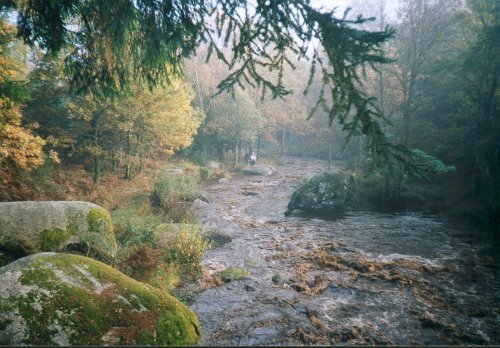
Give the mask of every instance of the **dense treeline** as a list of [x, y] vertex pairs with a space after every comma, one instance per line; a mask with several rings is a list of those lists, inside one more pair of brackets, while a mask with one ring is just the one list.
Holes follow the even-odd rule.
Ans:
[[63, 56], [43, 55], [40, 50], [28, 50], [15, 40], [15, 27], [2, 18], [2, 70], [2, 135], [0, 145], [2, 149], [2, 200], [30, 198], [16, 195], [16, 181], [20, 175], [43, 165], [47, 166], [76, 164], [82, 165], [91, 172], [93, 180], [97, 184], [103, 171], [123, 171], [123, 176], [128, 179], [142, 170], [145, 161], [174, 153], [181, 148], [189, 146], [202, 118], [202, 113], [191, 106], [193, 93], [189, 83], [175, 78], [167, 87], [157, 87], [152, 90], [138, 84], [131, 87], [128, 92], [119, 98], [103, 98], [91, 93], [83, 94], [70, 91], [69, 81], [62, 72]]

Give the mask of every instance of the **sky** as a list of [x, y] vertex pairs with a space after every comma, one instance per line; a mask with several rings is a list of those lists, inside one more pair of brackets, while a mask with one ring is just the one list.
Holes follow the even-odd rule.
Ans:
[[358, 9], [362, 9], [363, 15], [368, 17], [371, 16], [376, 16], [376, 8], [380, 5], [381, 1], [384, 3], [385, 10], [389, 18], [395, 18], [396, 16], [397, 9], [399, 5], [399, 0], [311, 0], [311, 4], [315, 7], [323, 7], [330, 10], [334, 8], [334, 7], [338, 7], [338, 13], [340, 16], [344, 12], [347, 7], [353, 8], [352, 13], [354, 15], [360, 14]]

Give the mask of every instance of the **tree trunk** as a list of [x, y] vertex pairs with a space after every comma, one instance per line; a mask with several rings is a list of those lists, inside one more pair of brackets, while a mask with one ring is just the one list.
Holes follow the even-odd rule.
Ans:
[[219, 161], [223, 161], [224, 159], [224, 146], [219, 144], [216, 147], [219, 160]]
[[260, 154], [261, 142], [261, 138], [260, 133], [257, 138], [257, 158], [260, 158]]
[[233, 146], [235, 147], [233, 147], [234, 157], [234, 165], [235, 167], [238, 163], [238, 142], [235, 142]]
[[98, 149], [99, 147], [98, 126], [100, 113], [94, 111], [92, 120], [93, 136], [94, 153], [93, 156], [93, 180], [94, 184], [98, 184], [100, 176], [100, 165]]
[[281, 138], [281, 150], [280, 152], [282, 156], [284, 154], [284, 150], [285, 136], [285, 130], [282, 130], [281, 135], [282, 135]]
[[112, 168], [113, 172], [116, 172], [118, 167], [118, 159], [116, 157], [116, 151], [112, 151]]
[[328, 159], [328, 170], [330, 173], [331, 169], [332, 152], [332, 146], [330, 137], [328, 137], [329, 156]]
[[125, 168], [125, 179], [130, 180], [132, 176], [131, 173], [131, 162], [130, 153], [131, 149], [130, 134], [130, 130], [128, 130], [127, 133], [127, 141], [126, 152], [127, 160]]

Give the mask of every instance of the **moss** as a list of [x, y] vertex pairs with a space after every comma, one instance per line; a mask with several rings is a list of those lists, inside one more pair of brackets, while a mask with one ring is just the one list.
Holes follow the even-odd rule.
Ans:
[[46, 229], [41, 232], [38, 237], [38, 246], [39, 250], [44, 251], [54, 251], [60, 249], [69, 238], [73, 234], [71, 230], [65, 230], [58, 228], [51, 229]]
[[87, 214], [87, 220], [89, 227], [89, 231], [96, 233], [100, 233], [104, 234], [108, 242], [113, 243], [115, 240], [113, 231], [113, 227], [110, 215], [104, 208], [91, 208]]
[[[43, 316], [38, 312], [33, 305], [34, 302], [42, 303], [47, 303], [47, 296], [43, 294], [34, 291], [30, 291], [25, 297], [20, 297], [17, 302], [18, 306], [18, 311], [25, 321], [28, 329], [28, 336], [23, 343], [34, 345], [42, 345], [55, 344], [52, 340], [53, 335], [57, 333], [57, 330], [53, 329], [50, 324], [53, 319], [46, 315], [48, 309], [45, 305]], [[50, 312], [54, 312], [52, 307]]]
[[[70, 345], [104, 345], [103, 336], [113, 331], [121, 344], [196, 344], [200, 339], [201, 330], [197, 318], [188, 308], [166, 293], [136, 281], [102, 263], [79, 255], [61, 254], [39, 256], [23, 271], [20, 280], [23, 285], [38, 286], [26, 294], [21, 293], [14, 298], [5, 299], [7, 303], [15, 303], [28, 326], [29, 337], [24, 344], [52, 344], [56, 326], [68, 334]], [[94, 291], [96, 280], [103, 286], [99, 291]], [[49, 290], [50, 296], [37, 288]], [[62, 273], [66, 278], [66, 282], [59, 279]]]
[[[105, 232], [112, 231], [112, 226], [111, 219], [109, 213], [105, 209], [101, 208], [91, 208], [87, 214], [87, 221], [89, 226], [89, 230], [93, 232]], [[102, 231], [103, 229], [104, 227], [104, 231]]]
[[46, 289], [51, 290], [56, 289], [54, 280], [55, 278], [55, 273], [50, 269], [46, 267], [33, 267], [23, 271], [21, 276], [20, 281], [22, 285], [35, 285]]
[[96, 238], [104, 238], [104, 243], [99, 243], [99, 241], [88, 241], [98, 246], [98, 249], [102, 249], [113, 256], [116, 254], [117, 246], [115, 237], [113, 229], [113, 226], [109, 212], [103, 208], [91, 208], [87, 214], [87, 221], [89, 228], [89, 232], [97, 234]]
[[199, 336], [198, 326], [193, 322], [187, 324], [184, 318], [178, 315], [173, 316], [171, 312], [161, 317], [158, 324], [158, 328], [159, 344], [164, 345], [188, 345], [197, 343], [195, 338]]
[[[0, 298], [0, 313], [5, 313], [10, 311], [15, 308], [14, 307], [12, 303], [8, 302], [1, 297]], [[11, 319], [0, 318], [0, 332], [4, 330], [12, 323]]]

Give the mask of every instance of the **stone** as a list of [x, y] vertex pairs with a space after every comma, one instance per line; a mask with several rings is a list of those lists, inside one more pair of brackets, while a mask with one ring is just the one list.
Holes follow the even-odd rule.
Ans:
[[192, 203], [192, 207], [196, 209], [201, 208], [207, 207], [208, 203], [200, 199], [195, 199]]
[[255, 165], [255, 166], [243, 168], [241, 171], [244, 174], [251, 175], [255, 175], [270, 176], [276, 174], [276, 170], [274, 167], [267, 165]]
[[30, 254], [43, 251], [60, 251], [68, 248], [86, 253], [90, 252], [104, 259], [112, 259], [116, 255], [117, 246], [110, 215], [104, 208], [90, 202], [72, 201], [25, 201], [17, 202], [0, 203], [0, 262], [5, 263]]
[[196, 315], [186, 306], [167, 293], [131, 278], [103, 263], [80, 255], [51, 253], [39, 253], [18, 260], [0, 269], [0, 345], [96, 345], [194, 345], [200, 341], [202, 331]]
[[207, 192], [199, 190], [196, 193], [198, 199], [206, 203], [212, 203], [212, 200], [210, 196]]
[[348, 173], [323, 173], [304, 181], [294, 192], [288, 204], [285, 215], [289, 215], [296, 214], [297, 211], [303, 211], [309, 214], [323, 214], [338, 213], [343, 211], [357, 201], [357, 188], [354, 176]]

